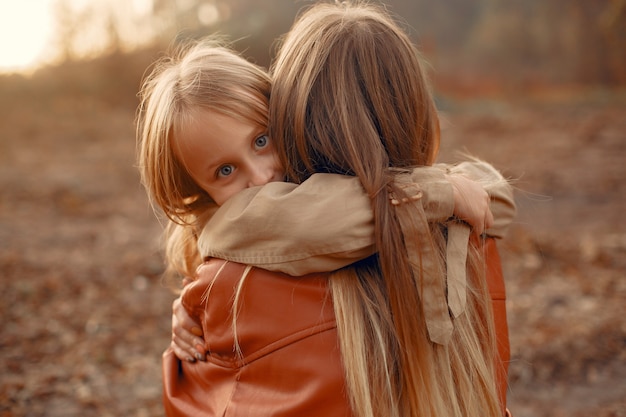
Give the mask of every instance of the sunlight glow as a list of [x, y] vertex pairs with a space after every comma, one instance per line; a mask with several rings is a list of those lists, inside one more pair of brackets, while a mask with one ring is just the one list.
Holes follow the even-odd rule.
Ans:
[[46, 47], [50, 44], [52, 33], [52, 6], [53, 0], [24, 0], [20, 1], [3, 1], [0, 5], [0, 73], [21, 72], [26, 72], [42, 62], [50, 58], [47, 53]]
[[209, 3], [205, 3], [200, 6], [198, 10], [198, 16], [199, 20], [203, 25], [208, 26], [214, 24], [218, 21], [220, 17], [218, 8], [213, 4]]
[[[74, 30], [67, 25], [75, 25], [79, 33], [70, 43], [72, 57], [93, 57], [106, 50], [112, 41], [108, 18], [115, 22], [119, 45], [114, 45], [123, 49], [131, 49], [151, 41], [161, 28], [150, 19], [154, 6], [154, 0], [18, 0], [14, 1], [2, 0], [0, 4], [0, 74], [13, 73], [29, 74], [44, 65], [53, 63], [65, 57], [61, 44], [63, 40], [57, 32], [61, 24], [61, 30]], [[56, 22], [61, 10], [66, 10], [73, 15], [62, 15], [62, 19], [67, 17], [68, 21]]]
[[[15, 73], [29, 74], [46, 65], [60, 63], [64, 60], [88, 59], [114, 51], [126, 52], [158, 41], [169, 42], [179, 31], [198, 29], [198, 26], [210, 26], [229, 17], [230, 9], [225, 3], [206, 2], [199, 0], [169, 0], [163, 4], [151, 0], [1, 0], [0, 5], [0, 74]], [[195, 13], [195, 19], [188, 20]]]

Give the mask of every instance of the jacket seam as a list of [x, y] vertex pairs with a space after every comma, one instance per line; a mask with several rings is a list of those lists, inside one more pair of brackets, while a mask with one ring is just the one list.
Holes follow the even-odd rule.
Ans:
[[235, 369], [243, 367], [251, 364], [255, 361], [261, 358], [307, 338], [311, 337], [336, 328], [336, 320], [330, 320], [316, 325], [296, 332], [272, 342], [253, 352], [244, 356], [242, 359], [237, 359], [229, 360], [217, 358], [209, 353], [207, 360], [218, 366]]

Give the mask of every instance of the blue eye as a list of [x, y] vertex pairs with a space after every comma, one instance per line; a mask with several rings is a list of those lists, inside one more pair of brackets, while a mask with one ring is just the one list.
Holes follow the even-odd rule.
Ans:
[[268, 144], [269, 140], [267, 135], [262, 135], [255, 139], [254, 144], [255, 148], [260, 149], [265, 148]]
[[233, 165], [222, 165], [218, 170], [218, 176], [223, 177], [225, 177], [230, 175], [233, 173], [234, 169]]

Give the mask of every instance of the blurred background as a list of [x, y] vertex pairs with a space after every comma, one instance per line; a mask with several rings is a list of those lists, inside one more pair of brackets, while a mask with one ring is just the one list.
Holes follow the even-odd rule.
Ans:
[[[0, 416], [161, 416], [160, 354], [169, 344], [172, 293], [160, 282], [163, 264], [159, 243], [161, 227], [148, 204], [135, 167], [134, 121], [139, 85], [147, 67], [171, 45], [186, 38], [222, 33], [249, 59], [268, 68], [279, 36], [288, 30], [297, 12], [311, 1], [295, 0], [26, 0], [0, 3], [0, 278], [3, 290], [0, 299]], [[623, 221], [626, 203], [626, 0], [387, 0], [387, 8], [401, 20], [430, 63], [430, 73], [442, 118], [442, 161], [455, 161], [463, 150], [490, 162], [515, 181], [519, 215], [507, 238], [500, 243], [506, 277], [512, 353], [509, 405], [516, 417], [547, 416], [626, 416], [626, 228]]]

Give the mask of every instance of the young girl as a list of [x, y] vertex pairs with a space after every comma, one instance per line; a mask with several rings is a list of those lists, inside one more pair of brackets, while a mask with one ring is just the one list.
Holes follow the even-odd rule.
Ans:
[[[493, 366], [496, 349], [491, 319], [491, 308], [484, 284], [484, 260], [475, 241], [468, 247], [467, 290], [446, 279], [445, 231], [438, 225], [429, 225], [411, 211], [419, 207], [420, 191], [407, 173], [410, 166], [433, 164], [437, 148], [437, 119], [432, 98], [422, 72], [417, 52], [404, 32], [385, 13], [369, 7], [335, 3], [314, 6], [299, 18], [286, 37], [274, 65], [274, 81], [270, 103], [270, 133], [290, 179], [301, 182], [315, 172], [340, 172], [357, 176], [371, 200], [374, 212], [377, 255], [330, 275], [330, 286], [337, 315], [338, 332], [350, 400], [356, 415], [364, 416], [496, 416], [504, 413], [498, 398]], [[464, 299], [460, 306], [451, 302], [458, 292]], [[448, 227], [447, 234], [457, 226], [453, 224]]]
[[[157, 62], [142, 86], [142, 100], [138, 115], [138, 162], [142, 176], [142, 181], [153, 203], [162, 209], [171, 222], [167, 226], [167, 243], [168, 269], [191, 277], [199, 263], [194, 235], [200, 218], [209, 218], [215, 209], [235, 193], [251, 186], [283, 180], [282, 169], [279, 165], [271, 142], [267, 135], [268, 102], [270, 90], [270, 79], [266, 72], [221, 45], [215, 40], [208, 39], [196, 44], [190, 43], [174, 54]], [[443, 187], [449, 187], [448, 192], [431, 203], [430, 213], [434, 216], [446, 218], [452, 203], [456, 202], [455, 213], [466, 219], [481, 232], [484, 222], [492, 223], [490, 210], [485, 210], [483, 192], [477, 190], [476, 185], [460, 176], [447, 177], [455, 185], [453, 199], [451, 188], [441, 173], [429, 168], [416, 169], [416, 178], [422, 180], [427, 196], [429, 188], [437, 191]], [[337, 184], [330, 182], [328, 186], [340, 192], [336, 187], [350, 184], [344, 192], [354, 192], [356, 181], [342, 181], [336, 178]], [[358, 197], [363, 193], [357, 189]], [[176, 225], [191, 226], [181, 228]]]
[[[228, 51], [209, 45], [199, 45], [187, 51], [180, 62], [173, 61], [158, 67], [146, 83], [139, 121], [140, 143], [140, 165], [144, 182], [152, 198], [172, 220], [185, 226], [173, 226], [169, 241], [169, 265], [189, 275], [197, 264], [194, 234], [220, 203], [224, 202], [238, 189], [281, 178], [280, 169], [269, 156], [272, 152], [272, 145], [263, 134], [267, 116], [265, 109], [269, 84], [264, 73]], [[356, 181], [341, 177], [313, 176], [298, 189], [291, 184], [273, 184], [272, 195], [280, 194], [287, 198], [297, 194], [301, 199], [307, 186], [313, 192], [307, 198], [311, 202], [320, 191], [330, 194], [323, 184], [332, 184], [332, 192], [343, 196], [339, 203], [329, 197], [324, 200], [346, 216], [359, 212], [344, 208], [347, 201], [363, 202], [362, 190]], [[219, 408], [219, 398], [228, 398], [231, 410], [243, 405], [233, 400], [233, 384], [214, 384], [202, 388], [213, 393], [213, 405]], [[224, 370], [225, 353], [212, 349], [212, 360], [205, 372], [193, 371], [181, 364], [183, 370], [197, 375], [204, 374], [211, 381]], [[180, 402], [173, 398], [168, 411], [174, 413], [195, 410], [193, 384], [178, 393], [184, 397]], [[289, 289], [290, 298], [282, 299], [287, 306], [294, 297], [294, 282], [270, 275], [264, 293], [277, 281]], [[343, 378], [335, 368], [330, 378], [323, 377], [328, 388], [342, 388]], [[298, 288], [305, 288], [304, 281], [312, 282], [314, 288], [325, 288], [324, 279], [309, 277], [296, 283]], [[324, 298], [314, 298], [315, 318], [319, 321], [319, 312], [324, 310]], [[211, 302], [214, 308], [228, 315], [230, 311], [228, 296], [223, 304]], [[244, 400], [257, 414], [263, 414], [261, 405], [254, 402], [253, 395]], [[263, 273], [257, 270], [248, 270], [249, 282], [262, 281]], [[430, 202], [427, 181], [422, 183], [424, 195], [420, 204]], [[444, 182], [440, 170], [431, 182], [440, 188]], [[193, 285], [186, 292], [192, 300], [202, 285]], [[246, 327], [241, 324], [237, 333], [241, 341], [245, 340]], [[439, 198], [451, 200], [452, 190], [439, 194]], [[333, 357], [333, 349], [321, 352], [328, 359]], [[339, 394], [340, 408], [345, 411], [345, 398]], [[285, 410], [294, 410], [294, 403], [288, 401]], [[206, 409], [207, 402], [200, 401], [199, 409]], [[245, 310], [238, 316], [245, 324]], [[315, 366], [308, 371], [320, 372], [320, 366]], [[222, 273], [231, 267], [221, 263]], [[252, 366], [247, 366], [248, 376], [253, 375]], [[232, 141], [223, 139], [232, 134], [236, 137]], [[205, 329], [215, 332], [216, 325]], [[304, 349], [309, 355], [316, 350]], [[250, 353], [242, 348], [241, 355]], [[212, 301], [215, 296], [214, 288], [211, 292]], [[329, 323], [335, 323], [331, 313]], [[287, 384], [293, 389], [299, 384]], [[268, 390], [276, 395], [280, 390]], [[326, 292], [313, 291], [319, 296]], [[431, 167], [422, 170], [438, 171]], [[317, 403], [303, 401], [310, 406]], [[289, 327], [280, 321], [281, 327]], [[313, 212], [320, 211], [318, 205]], [[365, 206], [370, 204], [366, 197]]]
[[[274, 82], [270, 104], [270, 132], [289, 178], [301, 182], [316, 172], [338, 172], [356, 176], [372, 201], [377, 255], [330, 275], [330, 286], [336, 313], [339, 338], [348, 391], [353, 410], [360, 416], [495, 416], [504, 414], [498, 399], [493, 359], [496, 355], [490, 305], [484, 282], [484, 260], [477, 242], [472, 241], [468, 248], [467, 283], [450, 282], [450, 267], [455, 257], [443, 251], [445, 239], [457, 225], [452, 223], [446, 230], [439, 225], [429, 225], [412, 211], [420, 208], [420, 190], [410, 177], [408, 167], [432, 164], [437, 152], [437, 117], [417, 52], [404, 32], [382, 11], [370, 7], [337, 3], [314, 6], [300, 17], [286, 37], [274, 65]], [[457, 305], [457, 294], [464, 299]]]

